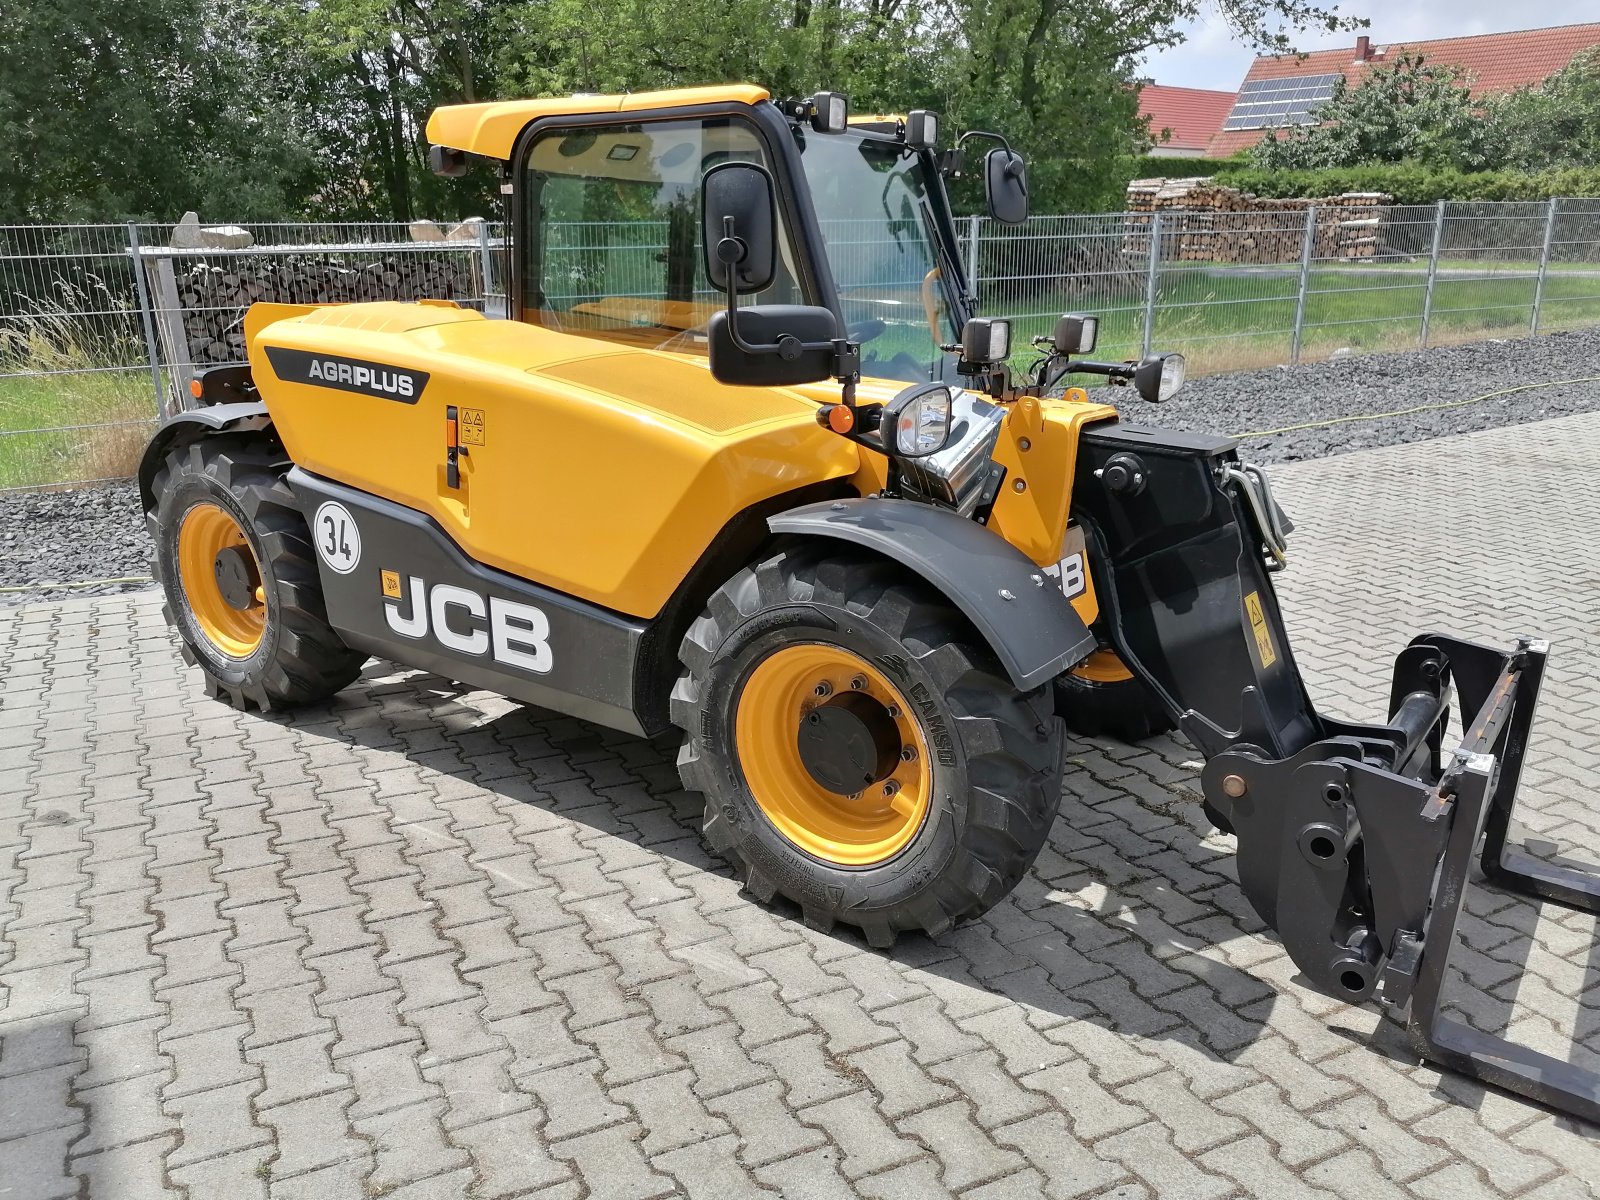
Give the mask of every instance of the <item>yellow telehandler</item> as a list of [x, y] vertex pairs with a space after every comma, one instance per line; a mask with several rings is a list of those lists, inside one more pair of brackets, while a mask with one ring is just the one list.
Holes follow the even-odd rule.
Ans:
[[[139, 473], [170, 623], [214, 696], [240, 708], [282, 709], [323, 699], [351, 682], [373, 654], [644, 737], [676, 732], [683, 785], [705, 797], [704, 834], [760, 900], [785, 895], [816, 928], [850, 924], [881, 948], [909, 929], [936, 936], [1005, 897], [1040, 850], [1062, 796], [1063, 723], [1131, 738], [1176, 725], [1207, 761], [1201, 780], [1209, 817], [1237, 838], [1240, 885], [1310, 983], [1352, 1003], [1375, 997], [1402, 1013], [1422, 1054], [1597, 1121], [1596, 1076], [1441, 1017], [1438, 996], [1472, 858], [1500, 883], [1592, 910], [1590, 877], [1531, 859], [1505, 843], [1546, 646], [1526, 638], [1503, 650], [1427, 634], [1398, 655], [1386, 721], [1356, 726], [1317, 713], [1298, 674], [1272, 586], [1290, 528], [1261, 469], [1241, 461], [1232, 439], [1130, 425], [1067, 378], [1093, 374], [1160, 402], [1183, 383], [1181, 356], [1095, 362], [1095, 319], [1066, 314], [1019, 369], [1008, 322], [975, 316], [944, 180], [979, 173], [991, 215], [1013, 224], [1027, 217], [1027, 166], [1000, 136], [973, 130], [943, 145], [934, 112], [851, 120], [842, 94], [784, 100], [741, 86], [440, 108], [428, 125], [434, 170], [456, 176], [476, 157], [499, 169], [510, 268], [506, 320], [449, 302], [251, 307], [245, 322], [249, 364], [210, 370], [194, 381], [195, 404], [157, 431]], [[1445, 744], [1453, 704], [1463, 716], [1460, 741]]]

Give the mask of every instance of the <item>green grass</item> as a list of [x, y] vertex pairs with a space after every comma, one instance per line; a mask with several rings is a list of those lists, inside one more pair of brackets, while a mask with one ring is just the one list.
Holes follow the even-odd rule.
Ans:
[[56, 317], [44, 317], [0, 331], [0, 488], [33, 487], [130, 476], [155, 420], [156, 408], [148, 366], [124, 368], [111, 365], [126, 352], [124, 346], [91, 346], [74, 336], [71, 325]]
[[[1299, 281], [1296, 268], [1245, 268], [1182, 264], [1162, 273], [1152, 348], [1185, 352], [1192, 375], [1250, 368], [1289, 361]], [[1356, 351], [1410, 349], [1419, 345], [1427, 278], [1425, 268], [1358, 267], [1312, 270], [1308, 283], [1301, 360], [1317, 360], [1344, 346]], [[1495, 278], [1453, 278], [1447, 273], [1436, 279], [1429, 329], [1429, 345], [1528, 334], [1535, 283], [1531, 273]], [[1076, 296], [1060, 305], [1060, 311], [1081, 311], [1102, 316], [1096, 357], [1113, 359], [1137, 356], [1143, 336], [1142, 293]], [[1546, 278], [1541, 324], [1543, 330], [1600, 323], [1600, 274], [1562, 273]], [[1026, 348], [1028, 337], [1049, 331], [1056, 312], [1045, 309], [1047, 300], [998, 297], [986, 300], [985, 311], [1034, 310], [1019, 320], [1013, 344]], [[1015, 360], [1024, 363], [1032, 357], [1024, 349]], [[1471, 269], [1487, 275], [1482, 263]]]

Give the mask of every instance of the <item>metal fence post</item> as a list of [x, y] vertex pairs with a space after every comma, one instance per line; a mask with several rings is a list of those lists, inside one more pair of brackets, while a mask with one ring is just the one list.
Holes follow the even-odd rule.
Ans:
[[1291, 364], [1298, 364], [1301, 356], [1305, 315], [1311, 265], [1314, 253], [1316, 226], [1316, 204], [1310, 204], [1307, 209], [1298, 288], [1291, 348]]
[[150, 365], [157, 416], [165, 415], [168, 405], [162, 380], [149, 291], [146, 280], [139, 236], [136, 223], [129, 220], [126, 226], [131, 267], [133, 272], [146, 350]]
[[1440, 200], [1437, 205], [1435, 223], [1429, 261], [1419, 339], [1419, 348], [1427, 348], [1436, 279], [1442, 238], [1446, 201]]
[[1539, 331], [1540, 317], [1543, 294], [1551, 253], [1553, 234], [1558, 212], [1559, 198], [1552, 197], [1549, 201], [1540, 259], [1537, 274], [1530, 321], [1530, 335], [1537, 335]]
[[981, 217], [973, 214], [969, 217], [968, 238], [967, 287], [976, 309], [978, 303], [979, 291], [978, 271], [979, 267], [979, 242], [981, 234]]
[[494, 289], [492, 255], [488, 231], [488, 222], [483, 220], [478, 222], [477, 231], [480, 265], [482, 300], [485, 312], [487, 313], [489, 298]]
[[1144, 316], [1142, 336], [1142, 355], [1147, 356], [1151, 353], [1154, 337], [1154, 325], [1160, 261], [1160, 244], [1162, 229], [1162, 213], [1158, 211], [1152, 214], [1147, 272]]

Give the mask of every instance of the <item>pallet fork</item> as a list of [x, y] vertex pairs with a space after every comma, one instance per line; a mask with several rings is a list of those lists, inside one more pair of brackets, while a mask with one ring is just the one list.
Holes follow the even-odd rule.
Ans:
[[[1593, 1122], [1600, 1122], [1600, 1075], [1443, 1016], [1442, 991], [1474, 857], [1493, 886], [1589, 912], [1600, 912], [1600, 878], [1580, 869], [1546, 862], [1508, 844], [1524, 757], [1548, 651], [1547, 643], [1520, 638], [1509, 652], [1441, 635], [1417, 637], [1396, 661], [1388, 725], [1355, 726], [1324, 719], [1328, 735], [1286, 759], [1269, 759], [1240, 747], [1212, 758], [1202, 778], [1206, 797], [1238, 835], [1241, 885], [1262, 917], [1276, 929], [1293, 961], [1320, 990], [1355, 1003], [1375, 996], [1405, 1021], [1408, 1042], [1425, 1059]], [[1456, 749], [1440, 754], [1453, 690], [1469, 719]]]

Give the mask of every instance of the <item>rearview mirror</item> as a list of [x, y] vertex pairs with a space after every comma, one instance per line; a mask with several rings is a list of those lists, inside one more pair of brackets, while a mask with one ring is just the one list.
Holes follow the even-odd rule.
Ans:
[[1019, 224], [1027, 219], [1029, 208], [1026, 163], [1021, 155], [1007, 148], [995, 148], [985, 157], [985, 187], [988, 206], [991, 216], [1004, 224]]
[[790, 305], [755, 305], [737, 310], [737, 329], [733, 323], [733, 314], [726, 310], [713, 313], [708, 326], [708, 345], [711, 374], [721, 383], [748, 386], [790, 386], [821, 381], [832, 376], [837, 362], [833, 340], [839, 335], [834, 314], [828, 308]]
[[703, 176], [701, 191], [704, 265], [707, 278], [718, 291], [728, 291], [731, 276], [733, 292], [743, 296], [769, 288], [776, 272], [776, 225], [775, 194], [771, 174], [761, 165], [739, 162], [724, 162], [709, 169]]

